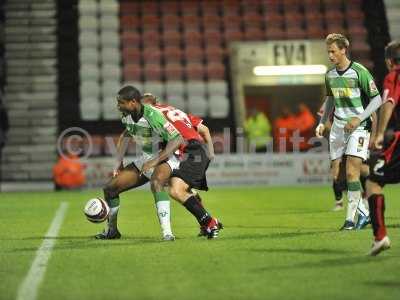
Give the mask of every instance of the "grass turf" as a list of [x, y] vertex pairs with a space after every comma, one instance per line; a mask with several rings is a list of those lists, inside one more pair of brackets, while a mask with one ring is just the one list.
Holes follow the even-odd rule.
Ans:
[[332, 191], [327, 187], [279, 188], [215, 189], [203, 195], [205, 202], [211, 213], [221, 219], [226, 227], [222, 232], [219, 239], [210, 241], [197, 237], [198, 225], [180, 204], [172, 203], [173, 230], [178, 239], [174, 242], [161, 242], [158, 223], [151, 194], [146, 190], [131, 191], [122, 195], [119, 221], [122, 240], [98, 241], [90, 237], [101, 230], [103, 225], [95, 225], [85, 220], [82, 209], [87, 199], [99, 195], [99, 191], [44, 193], [0, 193], [0, 299], [15, 299], [18, 287], [26, 274], [61, 201], [69, 201], [69, 207], [51, 256], [44, 279], [40, 287], [38, 299], [293, 299], [398, 299], [400, 295], [399, 227], [400, 223], [400, 188], [388, 187], [386, 192], [387, 224], [394, 248], [374, 258], [365, 256], [372, 242], [371, 230], [344, 232], [337, 231], [344, 221], [344, 212], [329, 212], [333, 205]]

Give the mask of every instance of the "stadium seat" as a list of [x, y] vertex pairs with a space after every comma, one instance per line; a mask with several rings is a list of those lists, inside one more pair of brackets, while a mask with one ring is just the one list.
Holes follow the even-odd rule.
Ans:
[[248, 41], [260, 41], [265, 39], [265, 35], [264, 31], [260, 28], [257, 28], [253, 27], [255, 28], [246, 28], [244, 32], [244, 39]]
[[180, 47], [174, 46], [166, 46], [163, 51], [164, 59], [165, 63], [169, 63], [176, 62], [180, 63], [182, 60], [183, 56], [183, 52]]
[[201, 12], [202, 10], [203, 15], [219, 15], [222, 9], [222, 5], [221, 5], [220, 1], [214, 0], [211, 0], [207, 1], [199, 1], [200, 7]]
[[164, 98], [165, 90], [164, 83], [160, 81], [144, 81], [143, 86], [143, 93], [150, 93], [158, 97], [163, 98]]
[[139, 1], [140, 5], [140, 10], [142, 14], [142, 15], [151, 14], [157, 15], [161, 12], [159, 10], [159, 6], [158, 2], [154, 1]]
[[207, 88], [209, 97], [214, 96], [226, 96], [228, 95], [228, 91], [227, 82], [224, 80], [214, 80], [212, 81], [208, 81], [207, 84]]
[[154, 14], [150, 14], [148, 15], [143, 15], [141, 19], [141, 21], [142, 27], [144, 31], [158, 31], [160, 26], [160, 19], [158, 15]]
[[173, 46], [180, 47], [181, 45], [181, 35], [179, 31], [175, 29], [167, 29], [169, 30], [164, 30], [162, 34], [163, 43], [164, 47]]
[[206, 72], [208, 80], [223, 79], [225, 79], [226, 74], [225, 73], [225, 68], [224, 64], [220, 63], [211, 63], [206, 65]]
[[134, 47], [127, 47], [122, 48], [122, 55], [124, 64], [133, 63], [140, 64], [141, 60], [141, 52], [138, 48]]
[[[118, 91], [121, 87], [121, 81], [115, 78], [114, 79], [110, 77], [109, 79], [103, 82], [100, 88], [101, 89], [101, 93], [103, 96], [103, 100], [110, 99], [108, 100], [113, 100]], [[115, 103], [113, 103], [114, 105], [115, 107]]]
[[118, 16], [119, 10], [119, 4], [117, 0], [100, 0], [99, 2], [99, 6], [98, 6], [100, 14], [103, 16]]
[[163, 76], [162, 71], [160, 64], [156, 63], [146, 63], [144, 66], [144, 75], [145, 81], [161, 81]]
[[87, 121], [98, 120], [101, 118], [101, 113], [102, 107], [101, 109], [101, 104], [98, 100], [98, 98], [91, 98], [87, 97], [83, 99], [82, 98], [79, 105], [80, 107], [80, 114], [82, 119]]
[[79, 1], [78, 4], [78, 10], [80, 15], [85, 16], [93, 16], [97, 15], [98, 10], [98, 6], [97, 1], [91, 0], [92, 1], [89, 0], [85, 1]]
[[197, 46], [193, 46], [189, 45], [190, 46], [185, 47], [184, 51], [185, 59], [185, 60], [188, 64], [188, 62], [203, 63], [204, 61], [204, 51], [202, 47]]
[[183, 111], [187, 111], [186, 108], [186, 103], [185, 98], [180, 95], [168, 95], [168, 98], [166, 99], [168, 104]]
[[121, 52], [119, 48], [113, 47], [105, 47], [101, 49], [100, 56], [102, 63], [110, 64], [114, 64], [119, 65], [120, 61], [120, 54]]
[[182, 79], [184, 75], [184, 69], [181, 63], [177, 62], [167, 62], [164, 68], [164, 71], [166, 80], [182, 80]]
[[168, 80], [168, 76], [167, 78], [167, 80], [165, 83], [165, 96], [167, 99], [174, 96], [178, 96], [183, 98], [185, 94], [186, 90], [186, 86], [184, 82], [185, 81], [172, 80]]
[[99, 54], [97, 50], [97, 48], [91, 47], [82, 47], [79, 52], [79, 54], [80, 62], [83, 63], [83, 62], [92, 64], [97, 65], [99, 61]]
[[188, 97], [206, 97], [207, 93], [206, 85], [205, 81], [199, 80], [191, 80], [187, 82], [186, 89]]
[[198, 15], [199, 11], [199, 5], [198, 1], [183, 1], [185, 2], [181, 2], [181, 11], [182, 15], [191, 15], [195, 16]]
[[209, 45], [209, 46], [205, 48], [205, 51], [208, 64], [209, 63], [219, 62], [219, 63], [223, 62], [224, 56], [224, 50], [219, 46], [215, 46]]
[[153, 63], [161, 64], [162, 53], [159, 47], [155, 46], [150, 46], [146, 47], [143, 47], [142, 52], [142, 57], [144, 64]]
[[208, 29], [218, 30], [219, 32], [221, 25], [221, 18], [216, 14], [203, 14], [202, 19], [201, 18], [202, 25], [205, 31]]
[[204, 40], [204, 46], [206, 47], [212, 45], [220, 46], [221, 45], [222, 37], [221, 31], [219, 29], [211, 28], [204, 28], [203, 38]]
[[286, 33], [282, 28], [278, 27], [267, 27], [265, 33], [265, 35], [266, 39], [271, 40], [287, 39], [286, 38]]
[[116, 46], [118, 47], [120, 42], [120, 38], [118, 32], [116, 31], [111, 31], [107, 30], [109, 31], [102, 31], [100, 34], [100, 42], [103, 47], [107, 46], [116, 47]]
[[161, 26], [164, 32], [165, 31], [172, 30], [179, 31], [180, 29], [180, 22], [181, 24], [180, 17], [177, 15], [173, 15], [167, 14], [169, 15], [163, 15], [161, 21]]
[[[129, 15], [136, 15], [139, 10], [139, 3], [137, 2], [125, 1], [121, 1], [119, 5], [120, 5], [120, 12], [122, 16]], [[82, 2], [81, 0], [80, 2]]]
[[119, 82], [121, 81], [121, 70], [119, 64], [102, 64], [100, 69], [101, 75], [103, 82], [106, 81], [111, 80], [115, 80]]
[[229, 112], [229, 100], [226, 96], [210, 95], [209, 100], [209, 106], [210, 116], [213, 118], [225, 118], [228, 116]]
[[303, 29], [300, 27], [288, 27], [286, 30], [286, 37], [289, 39], [305, 39], [307, 35], [307, 32]]
[[121, 34], [121, 43], [123, 46], [124, 47], [128, 46], [131, 47], [137, 47], [140, 45], [141, 39], [141, 35], [136, 31], [122, 31]]
[[81, 63], [79, 68], [80, 78], [81, 81], [98, 81], [100, 77], [100, 74], [99, 69], [97, 64], [83, 63]]
[[100, 19], [99, 25], [102, 30], [109, 30], [118, 31], [119, 29], [119, 20], [117, 16], [113, 16], [109, 15], [107, 16], [101, 16]]
[[79, 29], [82, 30], [92, 30], [96, 31], [99, 25], [99, 21], [96, 15], [91, 15], [87, 16], [80, 16], [78, 21]]
[[160, 45], [160, 34], [155, 30], [147, 30], [142, 33], [142, 43], [143, 47], [159, 47]]
[[160, 12], [164, 15], [179, 15], [180, 9], [180, 2], [178, 1], [161, 1], [160, 4]]
[[198, 30], [185, 30], [184, 33], [184, 38], [183, 40], [185, 45], [195, 46], [202, 47], [202, 42], [203, 38], [202, 33]]
[[208, 102], [206, 98], [201, 96], [193, 96], [189, 95], [187, 103], [188, 107], [188, 112], [195, 115], [202, 117], [205, 117], [208, 113]]
[[142, 68], [139, 63], [131, 62], [131, 63], [125, 64], [123, 68], [123, 80], [126, 81], [141, 81], [142, 79], [143, 74], [142, 73]]
[[264, 24], [264, 17], [260, 14], [257, 12], [250, 12], [245, 14], [244, 14], [242, 18], [242, 23], [245, 30], [248, 29], [253, 28], [262, 29], [262, 28]]
[[[129, 14], [125, 15], [122, 15], [120, 18], [120, 26], [122, 30], [137, 30], [140, 25], [140, 18], [137, 17], [137, 16]], [[122, 7], [121, 10], [122, 12]]]
[[235, 29], [226, 29], [224, 32], [224, 39], [226, 44], [228, 45], [230, 41], [231, 42], [236, 41], [240, 41], [244, 39], [244, 34], [241, 30]]
[[182, 26], [185, 31], [190, 30], [199, 31], [201, 27], [200, 24], [200, 18], [196, 15], [183, 15], [182, 18]]
[[204, 80], [205, 72], [204, 65], [201, 63], [192, 63], [190, 62], [186, 64], [185, 69], [185, 73], [188, 80]]
[[99, 81], [91, 80], [82, 80], [80, 84], [80, 91], [81, 99], [98, 99], [100, 96], [100, 86], [98, 82]]

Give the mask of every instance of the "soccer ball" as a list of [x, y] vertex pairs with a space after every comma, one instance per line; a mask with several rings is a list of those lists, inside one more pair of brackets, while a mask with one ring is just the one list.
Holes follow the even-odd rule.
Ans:
[[96, 197], [98, 198], [91, 199], [87, 202], [84, 208], [84, 213], [87, 219], [91, 222], [96, 223], [100, 223], [106, 220], [109, 214], [110, 210], [110, 209], [107, 203], [102, 198]]

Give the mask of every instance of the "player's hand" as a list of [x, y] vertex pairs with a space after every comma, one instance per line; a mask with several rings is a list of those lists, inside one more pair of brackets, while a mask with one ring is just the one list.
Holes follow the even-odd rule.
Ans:
[[112, 177], [117, 177], [123, 169], [123, 163], [121, 162], [119, 166], [115, 169], [114, 168], [113, 173]]
[[360, 125], [361, 121], [358, 117], [354, 117], [350, 118], [344, 128], [344, 130], [346, 133], [350, 133], [354, 131]]
[[321, 123], [319, 124], [318, 125], [315, 130], [315, 133], [316, 137], [321, 138], [323, 137], [324, 129], [325, 131], [325, 125]]
[[140, 175], [142, 175], [146, 173], [148, 171], [153, 168], [157, 165], [157, 162], [154, 160], [148, 160], [150, 161], [146, 161], [143, 165], [140, 171]]
[[376, 149], [382, 149], [383, 147], [384, 135], [382, 134], [377, 134], [374, 141], [373, 147]]

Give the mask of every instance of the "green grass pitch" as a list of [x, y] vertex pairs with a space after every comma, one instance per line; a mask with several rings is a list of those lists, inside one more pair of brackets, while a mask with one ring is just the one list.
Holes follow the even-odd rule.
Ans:
[[371, 228], [361, 231], [342, 232], [338, 230], [344, 220], [344, 212], [330, 212], [333, 205], [332, 190], [328, 187], [272, 188], [263, 187], [251, 188], [213, 189], [203, 195], [207, 208], [226, 225], [219, 238], [211, 241], [197, 237], [198, 227], [193, 217], [182, 207], [174, 202], [172, 206], [173, 230], [178, 239], [174, 242], [161, 242], [158, 223], [151, 194], [146, 190], [131, 191], [121, 195], [120, 230], [123, 235], [122, 240], [108, 241], [96, 241], [90, 236], [102, 230], [102, 226], [89, 223], [83, 216], [82, 209], [87, 199], [101, 195], [100, 190], [79, 192], [0, 193], [0, 299], [15, 299], [19, 285], [26, 275], [48, 228], [61, 201], [69, 202], [69, 207], [52, 252], [43, 281], [39, 288], [38, 299], [242, 299], [363, 299], [400, 299], [400, 187], [388, 187], [386, 193], [386, 212], [388, 229], [393, 248], [374, 258], [365, 256], [372, 242]]

